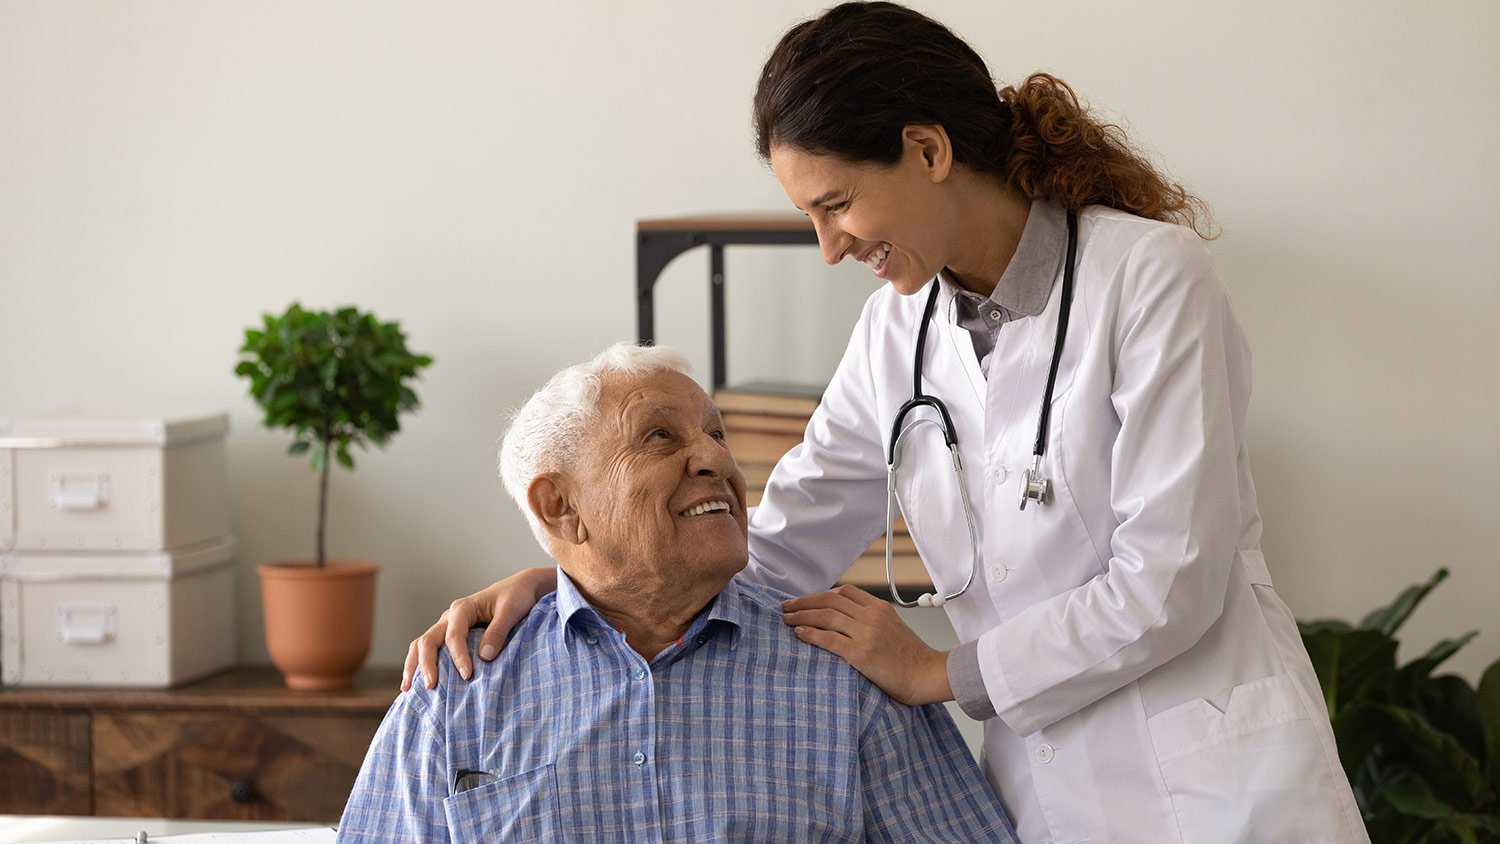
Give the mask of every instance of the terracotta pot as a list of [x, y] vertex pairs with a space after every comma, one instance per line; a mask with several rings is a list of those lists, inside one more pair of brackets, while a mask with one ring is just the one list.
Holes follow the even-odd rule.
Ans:
[[300, 690], [323, 691], [352, 688], [354, 675], [366, 660], [371, 643], [375, 581], [379, 566], [365, 561], [330, 561], [321, 569], [308, 560], [259, 565], [267, 646], [273, 663], [283, 673], [287, 687]]

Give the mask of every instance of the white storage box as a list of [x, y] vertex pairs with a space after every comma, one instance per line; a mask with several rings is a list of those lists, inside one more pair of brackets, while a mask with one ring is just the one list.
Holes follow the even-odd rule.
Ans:
[[228, 534], [224, 436], [229, 426], [226, 413], [152, 417], [85, 417], [0, 421], [0, 551], [141, 551], [167, 549], [197, 543]]
[[232, 665], [235, 655], [233, 539], [225, 537], [174, 551], [127, 554], [0, 552], [0, 667], [5, 685], [56, 686], [63, 685], [165, 687], [196, 679]]

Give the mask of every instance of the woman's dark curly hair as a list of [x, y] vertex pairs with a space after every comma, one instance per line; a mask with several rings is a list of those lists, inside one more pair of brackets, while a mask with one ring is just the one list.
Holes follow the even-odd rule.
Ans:
[[1008, 186], [1029, 199], [1050, 199], [1073, 211], [1096, 203], [1144, 217], [1187, 225], [1206, 238], [1210, 219], [1207, 205], [1161, 173], [1132, 147], [1120, 126], [1094, 121], [1067, 83], [1047, 73], [1034, 73], [1019, 84], [998, 89], [982, 58], [943, 24], [891, 2], [849, 2], [833, 7], [817, 18], [796, 25], [783, 36], [764, 65], [754, 99], [753, 116], [758, 153], [768, 161], [773, 145], [784, 145], [814, 154], [829, 154], [851, 162], [893, 164], [901, 158], [903, 127], [915, 124], [940, 124], [948, 134], [956, 163], [1002, 177]]

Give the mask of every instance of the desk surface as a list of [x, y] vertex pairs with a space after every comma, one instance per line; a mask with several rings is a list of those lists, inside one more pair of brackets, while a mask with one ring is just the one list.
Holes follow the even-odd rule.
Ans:
[[280, 830], [318, 826], [314, 823], [230, 821], [222, 820], [182, 820], [143, 818], [0, 815], [0, 844], [25, 844], [73, 839], [108, 838], [133, 838], [138, 831], [146, 831], [150, 836], [214, 832], [247, 832]]

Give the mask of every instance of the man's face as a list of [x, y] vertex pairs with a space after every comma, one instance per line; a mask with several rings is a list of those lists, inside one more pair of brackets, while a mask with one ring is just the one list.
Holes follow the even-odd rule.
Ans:
[[566, 473], [572, 492], [570, 497], [587, 532], [589, 571], [579, 573], [599, 586], [609, 583], [718, 582], [721, 589], [748, 561], [744, 477], [725, 444], [721, 415], [707, 394], [689, 377], [669, 370], [643, 376], [614, 375], [607, 378], [599, 400], [597, 421], [582, 445], [575, 467]]

